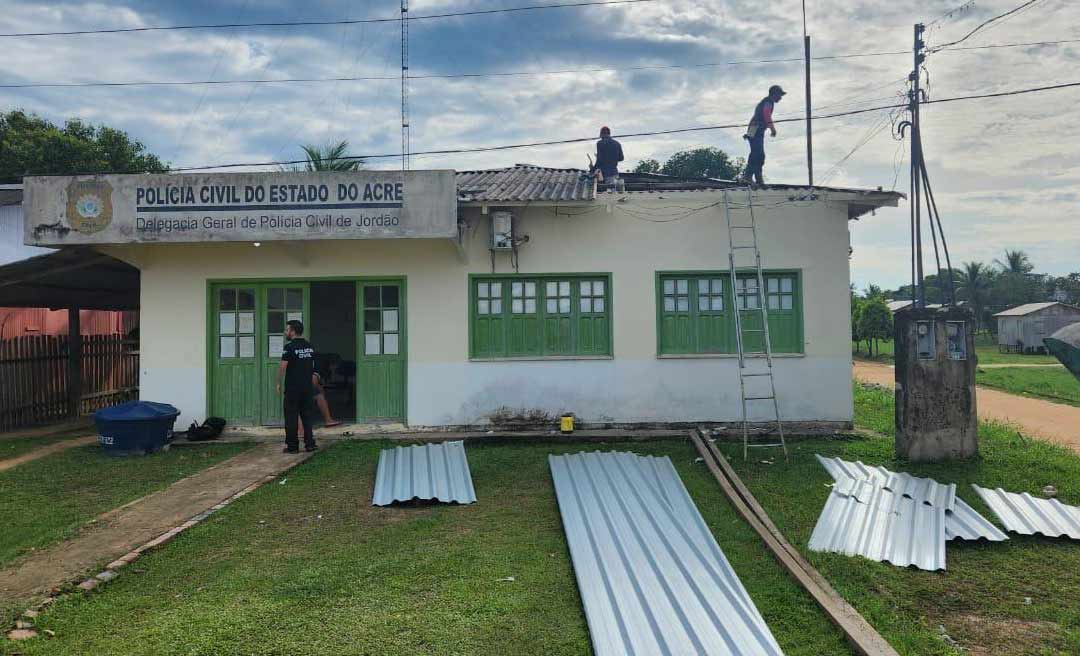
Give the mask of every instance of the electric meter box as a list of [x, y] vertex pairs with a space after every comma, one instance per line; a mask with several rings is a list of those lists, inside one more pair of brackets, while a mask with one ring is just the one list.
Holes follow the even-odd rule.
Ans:
[[978, 453], [975, 372], [977, 363], [974, 348], [974, 317], [967, 309], [954, 307], [903, 309], [894, 315], [895, 403], [895, 441], [897, 457], [914, 462], [924, 462], [973, 457]]
[[507, 250], [512, 250], [514, 246], [513, 237], [513, 216], [511, 212], [507, 211], [496, 211], [491, 214], [491, 249], [498, 251]]

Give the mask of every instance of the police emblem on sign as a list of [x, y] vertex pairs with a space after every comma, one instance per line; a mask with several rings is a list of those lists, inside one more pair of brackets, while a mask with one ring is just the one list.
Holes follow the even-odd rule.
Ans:
[[83, 234], [91, 234], [99, 232], [110, 224], [113, 212], [112, 203], [112, 186], [106, 181], [91, 180], [77, 181], [70, 182], [67, 188], [67, 200], [66, 217], [71, 228]]

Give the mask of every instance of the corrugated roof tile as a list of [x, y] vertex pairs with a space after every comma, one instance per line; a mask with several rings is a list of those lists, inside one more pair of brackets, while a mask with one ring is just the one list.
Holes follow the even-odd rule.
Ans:
[[812, 551], [840, 553], [851, 556], [857, 555], [903, 567], [912, 566], [931, 571], [945, 569], [945, 508], [932, 506], [883, 488], [871, 481], [849, 479], [843, 483], [845, 488], [859, 488], [853, 493], [847, 495], [836, 489], [831, 492], [807, 546]]
[[650, 655], [654, 654], [779, 655], [783, 653], [709, 530], [668, 458], [640, 457], [630, 453], [581, 453], [548, 457], [556, 493], [595, 653], [599, 656]]
[[417, 499], [467, 504], [477, 501], [462, 440], [382, 450], [379, 457], [372, 504], [378, 506]]
[[817, 459], [837, 483], [836, 489], [843, 495], [850, 488], [840, 483], [845, 480], [866, 480], [924, 503], [945, 508], [945, 532], [947, 540], [958, 539], [970, 540], [985, 539], [992, 541], [1002, 541], [1008, 539], [1004, 533], [957, 496], [955, 484], [942, 485], [933, 479], [914, 477], [905, 473], [897, 473], [880, 466], [869, 466], [859, 461], [851, 462], [836, 458], [826, 458], [816, 454]]
[[1040, 534], [1049, 537], [1057, 537], [1066, 536], [1073, 539], [1080, 539], [1080, 508], [1064, 504], [1055, 499], [1045, 499], [1034, 497], [1027, 493], [1016, 493], [1006, 492], [1002, 488], [990, 489], [972, 485], [976, 492], [1009, 531], [1025, 535]]
[[586, 172], [578, 169], [556, 169], [520, 164], [509, 168], [474, 171], [459, 171], [456, 176], [459, 198], [467, 202], [517, 202], [540, 201], [558, 202], [589, 201], [595, 198], [594, 184], [591, 178], [582, 179]]

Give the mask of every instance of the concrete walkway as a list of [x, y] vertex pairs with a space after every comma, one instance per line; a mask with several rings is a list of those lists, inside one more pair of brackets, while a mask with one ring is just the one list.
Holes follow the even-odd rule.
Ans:
[[[983, 420], [991, 420], [1015, 425], [1028, 435], [1045, 439], [1067, 446], [1080, 453], [1080, 407], [1061, 404], [1015, 395], [977, 385], [977, 406], [979, 418]], [[855, 360], [854, 365], [854, 377], [862, 382], [894, 387], [894, 366], [873, 362]]]
[[88, 573], [91, 569], [118, 558], [228, 498], [264, 477], [277, 475], [308, 459], [312, 454], [303, 453], [295, 455], [282, 454], [281, 443], [261, 445], [173, 484], [169, 487], [102, 515], [75, 538], [39, 551], [18, 561], [0, 572], [0, 596], [6, 601], [17, 602], [28, 606], [46, 595], [51, 588], [63, 586]]
[[0, 460], [0, 472], [10, 469], [17, 466], [64, 450], [83, 445], [94, 443], [97, 441], [97, 437], [93, 435], [70, 439], [66, 439], [48, 444], [18, 456], [11, 458]]

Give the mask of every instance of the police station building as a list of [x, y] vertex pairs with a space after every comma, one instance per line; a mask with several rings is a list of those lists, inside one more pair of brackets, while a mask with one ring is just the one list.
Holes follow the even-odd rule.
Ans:
[[[775, 185], [752, 191], [723, 181], [627, 175], [627, 191], [601, 191], [579, 170], [520, 166], [480, 171], [395, 171], [172, 174], [26, 178], [24, 191], [25, 243], [104, 254], [137, 268], [140, 279], [140, 396], [180, 408], [179, 426], [217, 415], [236, 425], [280, 425], [282, 409], [274, 384], [288, 319], [301, 319], [315, 348], [334, 417], [352, 423], [398, 423], [419, 427], [485, 426], [494, 415], [574, 413], [581, 422], [614, 424], [736, 421], [741, 414], [734, 314], [751, 328], [761, 300], [767, 305], [779, 403], [785, 421], [840, 428], [852, 421], [848, 251], [848, 222], [901, 198], [893, 192]], [[730, 277], [726, 208], [735, 221], [746, 223], [752, 210], [764, 269], [762, 294], [753, 275]], [[761, 349], [751, 336], [745, 350]]]

